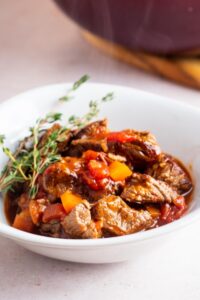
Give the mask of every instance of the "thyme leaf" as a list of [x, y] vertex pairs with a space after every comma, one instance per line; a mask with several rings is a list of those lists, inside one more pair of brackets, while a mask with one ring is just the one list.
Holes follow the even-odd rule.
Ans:
[[80, 78], [80, 79], [75, 82], [74, 82], [73, 86], [69, 89], [66, 95], [60, 98], [59, 97], [59, 101], [67, 102], [67, 101], [71, 100], [72, 97], [73, 99], [73, 92], [75, 91], [83, 84], [87, 81], [88, 81], [90, 77], [86, 74], [84, 75]]
[[73, 115], [68, 118], [68, 123], [70, 126], [70, 128], [74, 128], [77, 129], [82, 127], [86, 125], [94, 118], [97, 116], [100, 110], [102, 103], [110, 101], [114, 98], [114, 96], [113, 91], [112, 93], [109, 93], [104, 96], [99, 100], [91, 100], [89, 103], [89, 110], [86, 114], [81, 117], [76, 117], [78, 116]]

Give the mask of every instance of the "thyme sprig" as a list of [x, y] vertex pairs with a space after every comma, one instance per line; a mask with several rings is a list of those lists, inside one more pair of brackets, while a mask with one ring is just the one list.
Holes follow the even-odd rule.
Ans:
[[32, 199], [33, 198], [34, 198], [38, 191], [37, 180], [40, 174], [42, 174], [45, 169], [51, 164], [59, 160], [60, 160], [61, 156], [58, 154], [57, 147], [57, 138], [59, 134], [60, 130], [61, 129], [58, 129], [52, 132], [47, 138], [45, 143], [41, 146], [39, 142], [39, 133], [43, 130], [43, 126], [47, 124], [50, 124], [55, 122], [61, 118], [61, 114], [56, 113], [54, 114], [48, 114], [45, 119], [38, 120], [32, 132], [33, 138], [33, 148], [31, 157], [32, 163], [31, 169], [31, 173], [29, 185], [30, 188], [29, 193]]
[[[26, 183], [29, 188], [29, 192], [32, 199], [36, 195], [38, 188], [36, 183], [39, 176], [50, 164], [55, 162], [59, 160], [60, 156], [57, 150], [57, 138], [60, 130], [55, 131], [48, 136], [44, 145], [40, 145], [40, 132], [44, 131], [43, 127], [58, 120], [58, 113], [55, 114], [48, 115], [43, 119], [37, 120], [36, 125], [30, 129], [31, 135], [19, 144], [20, 151], [17, 150], [14, 154], [9, 149], [4, 146], [4, 140], [3, 136], [0, 136], [0, 145], [3, 151], [9, 159], [9, 161], [6, 167], [3, 171], [1, 175], [0, 182], [0, 190], [5, 192], [13, 188], [14, 184], [22, 183]], [[28, 149], [26, 148], [26, 144], [28, 141], [33, 145]], [[60, 113], [59, 120], [61, 116]]]
[[72, 97], [73, 99], [73, 92], [75, 91], [83, 84], [87, 81], [88, 81], [90, 77], [86, 74], [84, 75], [80, 78], [80, 79], [75, 82], [74, 82], [73, 86], [69, 89], [66, 95], [60, 98], [59, 97], [59, 101], [67, 102], [67, 101], [71, 100]]
[[70, 116], [68, 120], [68, 124], [73, 128], [80, 128], [88, 124], [91, 120], [97, 116], [100, 110], [101, 106], [102, 103], [107, 102], [112, 100], [114, 96], [113, 92], [110, 92], [104, 96], [99, 100], [91, 100], [89, 103], [89, 110], [86, 114], [81, 117], [78, 117], [74, 115]]
[[[48, 113], [45, 118], [37, 120], [35, 126], [30, 128], [30, 135], [20, 142], [15, 152], [13, 152], [5, 146], [5, 136], [0, 134], [0, 146], [9, 160], [2, 172], [0, 178], [0, 192], [6, 192], [9, 190], [14, 190], [18, 184], [26, 184], [30, 196], [33, 200], [37, 194], [39, 186], [38, 185], [38, 179], [48, 166], [60, 160], [62, 156], [59, 154], [58, 143], [64, 141], [66, 134], [71, 130], [80, 129], [89, 123], [92, 119], [98, 115], [102, 103], [109, 101], [113, 99], [113, 93], [109, 93], [99, 100], [93, 100], [89, 102], [89, 111], [81, 117], [73, 116], [69, 117], [66, 126], [58, 126], [53, 130], [51, 132], [51, 126], [61, 120], [63, 114], [59, 113]], [[82, 78], [75, 82], [69, 92], [77, 90], [79, 86], [89, 78], [86, 74]], [[69, 97], [68, 93], [67, 97]]]

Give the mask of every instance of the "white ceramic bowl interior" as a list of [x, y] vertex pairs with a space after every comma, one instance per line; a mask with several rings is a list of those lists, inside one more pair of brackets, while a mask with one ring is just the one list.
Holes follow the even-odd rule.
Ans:
[[[35, 89], [19, 95], [3, 103], [0, 107], [0, 133], [4, 133], [7, 138], [7, 144], [11, 147], [15, 147], [17, 141], [25, 136], [28, 132], [28, 128], [34, 124], [36, 119], [45, 115], [50, 111], [59, 112], [63, 112], [65, 121], [71, 114], [80, 116], [87, 112], [89, 101], [93, 99], [99, 99], [109, 92], [114, 92], [115, 98], [114, 100], [103, 105], [100, 112], [98, 119], [107, 117], [109, 121], [109, 127], [113, 130], [119, 130], [127, 128], [132, 128], [140, 130], [149, 130], [155, 135], [164, 152], [170, 153], [183, 161], [185, 165], [191, 168], [193, 178], [195, 185], [193, 200], [188, 213], [183, 218], [168, 225], [155, 229], [126, 236], [94, 240], [76, 240], [58, 239], [39, 236], [17, 230], [8, 225], [4, 214], [3, 201], [0, 200], [0, 234], [6, 237], [14, 240], [26, 248], [38, 253], [51, 257], [59, 259], [77, 262], [94, 263], [99, 263], [123, 261], [137, 255], [144, 254], [148, 246], [148, 251], [160, 243], [161, 239], [166, 239], [166, 233], [176, 234], [176, 230], [190, 224], [200, 217], [200, 137], [199, 133], [200, 123], [200, 109], [195, 108], [177, 101], [133, 89], [120, 86], [101, 84], [86, 84], [79, 89], [74, 95], [74, 99], [66, 103], [61, 103], [56, 100], [65, 94], [71, 85], [69, 84], [56, 84]], [[0, 152], [0, 170], [6, 162], [4, 155]]]

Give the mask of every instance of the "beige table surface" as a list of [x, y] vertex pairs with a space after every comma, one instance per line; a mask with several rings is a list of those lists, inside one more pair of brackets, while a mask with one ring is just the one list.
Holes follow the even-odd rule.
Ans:
[[[105, 300], [110, 299], [124, 299], [187, 300], [200, 300], [200, 222], [166, 239], [166, 243], [157, 248], [154, 253], [147, 253], [145, 257], [133, 258], [133, 261], [110, 265], [87, 265], [75, 264], [53, 260], [32, 253], [4, 238], [0, 237], [0, 299], [10, 300], [23, 299], [51, 299], [68, 299], [72, 300], [87, 299]], [[93, 81], [121, 84], [168, 96], [200, 107], [200, 93], [165, 81], [144, 73], [107, 57], [86, 43], [80, 34], [78, 27], [65, 17], [50, 0], [0, 0], [0, 102], [27, 89], [42, 85], [58, 82], [73, 81], [85, 73], [90, 74]]]

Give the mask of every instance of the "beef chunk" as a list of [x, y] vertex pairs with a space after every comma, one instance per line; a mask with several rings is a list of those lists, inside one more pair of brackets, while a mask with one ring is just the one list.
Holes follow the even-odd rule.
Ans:
[[53, 126], [46, 130], [42, 136], [41, 137], [39, 142], [39, 146], [41, 147], [45, 145], [50, 136], [54, 133], [58, 132], [61, 128], [61, 126], [57, 123], [56, 122]]
[[18, 199], [18, 206], [22, 209], [20, 210], [24, 210], [28, 208], [29, 207], [30, 199], [29, 195], [26, 193], [22, 193]]
[[119, 194], [122, 189], [122, 184], [119, 182], [114, 182], [110, 184], [109, 184], [103, 189], [98, 190], [94, 190], [90, 188], [86, 185], [83, 186], [81, 191], [80, 193], [84, 198], [89, 199], [90, 202], [93, 203], [101, 199], [102, 198], [107, 196], [111, 194]]
[[100, 199], [97, 203], [93, 208], [93, 214], [95, 219], [102, 223], [102, 230], [104, 233], [117, 236], [122, 235], [134, 233], [142, 230], [150, 228], [153, 224], [153, 219], [148, 211], [142, 210], [136, 210], [129, 207], [121, 198], [113, 195]]
[[133, 140], [128, 142], [110, 141], [108, 141], [108, 148], [109, 152], [120, 155], [124, 156], [129, 161], [134, 164], [137, 164], [143, 162], [151, 162], [156, 160], [161, 152], [161, 150], [155, 138], [151, 133], [147, 132], [142, 132], [131, 130], [126, 130], [125, 133], [129, 135], [129, 137], [133, 136]]
[[60, 222], [56, 220], [53, 220], [48, 223], [41, 223], [40, 225], [40, 229], [39, 227], [40, 234], [47, 236], [59, 238], [61, 233], [61, 226]]
[[148, 175], [144, 174], [134, 173], [126, 185], [121, 195], [121, 197], [127, 201], [131, 202], [142, 203], [164, 203], [162, 202], [172, 203], [179, 196], [176, 191], [171, 188], [168, 184], [162, 181], [158, 180], [156, 180], [152, 177]]
[[67, 153], [67, 155], [77, 157], [81, 157], [84, 151], [91, 150], [95, 151], [100, 152], [102, 151], [107, 152], [107, 142], [105, 138], [100, 140], [96, 139], [88, 138], [84, 138], [86, 139], [80, 139], [74, 140], [72, 141]]
[[[68, 130], [68, 129], [66, 130], [61, 132], [57, 140], [58, 149], [59, 153], [63, 153], [67, 151], [71, 141], [73, 139], [75, 132], [72, 130]], [[55, 135], [59, 131], [61, 130], [61, 126], [57, 123], [56, 122], [53, 126], [46, 130], [42, 136], [41, 136], [39, 144], [40, 147], [44, 146], [50, 136], [55, 133]]]
[[96, 121], [89, 124], [83, 128], [76, 132], [75, 136], [73, 137], [76, 139], [80, 139], [95, 138], [100, 139], [105, 136], [108, 131], [107, 125], [107, 121], [105, 118], [104, 120]]
[[76, 206], [65, 218], [62, 223], [62, 225], [67, 236], [77, 239], [79, 238], [83, 238], [87, 239], [88, 238], [98, 238], [99, 236], [99, 232], [98, 232], [94, 222], [92, 221], [89, 206], [89, 204], [86, 200], [85, 202], [77, 205]]
[[168, 184], [180, 194], [184, 194], [192, 190], [192, 184], [191, 180], [189, 176], [182, 166], [171, 156], [170, 155], [162, 154], [162, 156], [161, 154], [158, 162], [157, 162], [147, 169], [147, 174], [151, 175], [153, 178], [164, 181]]
[[68, 158], [70, 157], [63, 159], [59, 162], [53, 164], [48, 167], [43, 174], [42, 183], [43, 181], [43, 186], [46, 192], [56, 197], [58, 197], [62, 194], [67, 190], [72, 187], [75, 180], [77, 180], [77, 171], [81, 166], [80, 161], [79, 161], [74, 158]]
[[70, 143], [72, 140], [74, 136], [74, 131], [68, 130], [66, 130], [62, 132], [59, 136], [58, 141], [57, 139], [58, 145], [58, 149], [59, 153], [67, 153], [65, 152], [69, 149]]
[[69, 149], [66, 155], [80, 157], [84, 151], [89, 150], [99, 151], [98, 152], [102, 151], [106, 152], [107, 150], [107, 146], [106, 135], [108, 130], [107, 127], [107, 120], [100, 120], [102, 121], [98, 121], [91, 123], [75, 133]]

